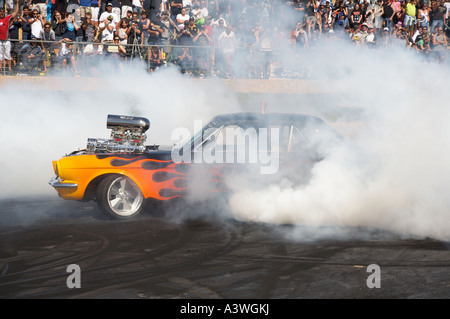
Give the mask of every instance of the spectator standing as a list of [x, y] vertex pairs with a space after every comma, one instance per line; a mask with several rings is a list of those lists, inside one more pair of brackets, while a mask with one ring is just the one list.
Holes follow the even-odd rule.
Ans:
[[19, 11], [19, 1], [15, 0], [14, 8], [12, 14], [6, 16], [5, 9], [0, 7], [0, 62], [2, 65], [3, 69], [6, 63], [8, 67], [8, 73], [11, 74], [11, 41], [8, 40], [10, 22], [15, 19], [18, 15]]
[[[142, 14], [143, 10], [143, 0], [132, 0], [132, 11], [136, 12], [140, 15]], [[148, 14], [146, 14], [147, 16], [148, 19]], [[146, 10], [145, 12], [147, 12]]]
[[176, 20], [177, 16], [177, 15], [181, 13], [183, 7], [183, 3], [182, 0], [171, 0], [170, 4], [171, 8], [171, 20], [178, 24]]
[[416, 0], [408, 0], [408, 1], [405, 7], [405, 18], [403, 22], [404, 29], [405, 28], [408, 32], [411, 37], [415, 31], [416, 21], [417, 8], [416, 7]]
[[[349, 25], [351, 28], [350, 21], [350, 17], [353, 11], [356, 4], [357, 3], [353, 0], [346, 0], [345, 2], [346, 8], [347, 6], [348, 12]], [[359, 0], [358, 0], [358, 4], [359, 2]]]
[[100, 0], [90, 0], [91, 2], [90, 6], [91, 10], [91, 18], [97, 29], [98, 27], [98, 23], [100, 7]]
[[379, 1], [378, 0], [368, 6], [366, 13], [366, 22], [374, 26], [375, 29], [374, 32], [376, 35], [377, 31], [381, 31], [382, 25], [382, 8]]
[[[112, 11], [113, 7], [113, 4], [110, 2], [108, 2], [105, 7], [106, 11], [101, 14], [99, 18], [99, 24], [104, 23], [107, 18], [112, 18], [108, 20], [112, 21], [110, 22], [112, 23], [108, 22], [107, 21], [108, 25], [112, 25], [114, 28], [113, 32], [114, 31], [119, 28], [119, 23], [120, 21], [119, 16], [118, 16]], [[114, 39], [111, 37], [110, 41], [112, 41]]]
[[159, 8], [159, 12], [160, 14], [165, 11], [168, 11], [169, 9], [169, 7], [168, 0], [161, 0], [161, 2]]
[[170, 52], [170, 48], [169, 46], [171, 43], [171, 39], [174, 39], [174, 35], [177, 29], [176, 25], [175, 25], [172, 20], [172, 23], [169, 17], [169, 13], [167, 11], [163, 11], [161, 15], [161, 21], [160, 26], [162, 27], [163, 31], [161, 35], [161, 43], [163, 51], [167, 56]]
[[55, 33], [51, 28], [51, 23], [49, 22], [45, 22], [43, 30], [41, 30], [40, 39], [42, 40], [42, 44], [44, 55], [47, 58], [43, 60], [45, 61], [44, 62], [47, 67], [49, 62], [50, 64], [55, 55], [54, 50]]
[[121, 13], [121, 4], [119, 0], [111, 0], [108, 2], [112, 4], [112, 11], [118, 18], [120, 21]]
[[204, 17], [202, 12], [199, 7], [198, 3], [194, 3], [193, 8], [192, 8], [190, 16], [194, 18], [195, 23], [199, 25], [203, 25], [204, 23]]
[[103, 22], [102, 20], [98, 26], [98, 29], [101, 34], [101, 41], [100, 41], [103, 45], [103, 52], [106, 53], [108, 49], [107, 43], [112, 43], [114, 39], [114, 33], [116, 29], [116, 24], [115, 26], [113, 14], [111, 11], [108, 15]]
[[52, 43], [49, 42], [53, 42], [57, 39], [56, 38], [54, 30], [51, 29], [51, 24], [50, 22], [46, 22], [44, 25], [44, 28], [40, 31], [40, 35], [39, 40], [40, 38], [43, 42], [43, 46], [45, 50], [45, 51], [49, 51], [52, 46]]
[[295, 14], [294, 15], [294, 23], [297, 22], [301, 22], [302, 24], [305, 22], [306, 10], [306, 6], [307, 2], [304, 0], [294, 0], [291, 4]]
[[158, 15], [156, 15], [156, 21], [154, 22], [150, 22], [148, 29], [147, 28], [148, 34], [148, 39], [147, 41], [148, 45], [155, 46], [160, 45], [161, 41], [162, 34], [164, 31], [160, 24], [161, 22], [161, 17]]
[[399, 23], [401, 23], [403, 27], [403, 23], [405, 19], [405, 11], [402, 7], [402, 9], [394, 12], [393, 21], [394, 26], [398, 24]]
[[[119, 19], [125, 19], [128, 25], [133, 19], [132, 15], [133, 13], [133, 11], [129, 10], [128, 10], [125, 17], [121, 18], [119, 16]], [[119, 23], [120, 25], [120, 22]]]
[[[148, 35], [149, 37], [148, 29], [150, 25], [150, 19], [149, 19], [146, 11], [141, 11], [139, 21], [142, 25], [143, 29], [143, 43], [148, 43]], [[138, 11], [134, 11], [139, 14], [139, 13]]]
[[31, 26], [29, 22], [32, 16], [32, 13], [28, 6], [24, 6], [22, 12], [21, 16], [20, 14], [20, 18], [22, 25], [22, 39], [25, 40], [30, 40], [31, 38]]
[[94, 42], [94, 40], [97, 34], [97, 27], [92, 19], [92, 13], [90, 12], [86, 12], [84, 18], [82, 18], [82, 24], [81, 26], [83, 34], [83, 41], [86, 42], [90, 43]]
[[437, 0], [431, 10], [430, 14], [432, 17], [431, 28], [431, 32], [432, 34], [436, 33], [434, 32], [436, 27], [443, 27], [446, 22], [445, 18], [447, 9], [443, 6], [443, 2], [439, 0]]
[[22, 45], [19, 40], [19, 34], [21, 30], [22, 32], [22, 23], [20, 15], [18, 14], [12, 21], [10, 25], [8, 38], [11, 40], [17, 40], [15, 41], [10, 41], [11, 43], [10, 56], [11, 54], [12, 67], [16, 67], [18, 60], [18, 54]]
[[[125, 18], [127, 16], [127, 12], [129, 11], [133, 12], [133, 5], [132, 0], [121, 0], [121, 18]], [[135, 12], [137, 12], [136, 10]]]
[[[236, 36], [230, 25], [228, 25], [225, 31], [221, 33], [218, 39], [218, 45], [222, 52], [223, 56], [223, 62], [222, 69], [224, 72], [226, 77], [231, 77], [233, 73], [232, 67], [235, 50], [237, 46]], [[258, 43], [258, 36], [257, 41]]]
[[429, 10], [430, 12], [430, 10], [427, 4], [428, 3], [423, 3], [419, 10], [418, 11], [417, 21], [418, 23], [418, 27], [425, 27], [429, 28], [430, 24], [429, 25], [430, 19]]
[[56, 41], [60, 41], [65, 33], [66, 23], [65, 16], [64, 18], [62, 17], [60, 12], [59, 11], [55, 11], [54, 14], [54, 16], [51, 23], [52, 23], [52, 29], [54, 30], [55, 34], [55, 39]]
[[308, 48], [308, 45], [309, 41], [307, 32], [304, 30], [303, 25], [300, 21], [298, 24], [297, 22], [297, 26], [291, 33], [291, 37], [294, 43], [295, 48], [300, 49], [304, 49]]
[[443, 3], [444, 1], [443, 5], [446, 9], [446, 11], [445, 18], [447, 22], [449, 17], [450, 11], [450, 0], [444, 0]]
[[203, 76], [208, 72], [209, 66], [211, 62], [210, 58], [209, 49], [212, 40], [209, 35], [206, 31], [204, 25], [200, 25], [198, 31], [196, 35], [193, 39], [193, 44], [199, 47], [194, 49], [194, 61], [195, 67], [199, 74]]
[[335, 30], [344, 31], [345, 27], [348, 23], [348, 10], [343, 1], [341, 1], [337, 6], [337, 7], [333, 12], [334, 21], [333, 25], [333, 29]]
[[137, 14], [137, 12], [133, 12], [133, 20], [131, 21], [127, 30], [128, 40], [127, 53], [132, 59], [138, 56], [141, 56], [141, 46], [143, 46], [143, 27], [141, 22], [140, 24]]
[[44, 21], [45, 22], [47, 18], [47, 5], [50, 0], [32, 0], [28, 3], [30, 3], [34, 6], [32, 6], [33, 12], [35, 8], [36, 9]]
[[177, 25], [180, 30], [184, 28], [184, 23], [185, 21], [189, 21], [190, 17], [186, 12], [186, 8], [182, 8], [180, 13], [176, 16], [176, 21]]
[[394, 24], [393, 20], [395, 12], [396, 12], [393, 7], [389, 0], [384, 0], [383, 5], [382, 3], [383, 12], [383, 16], [382, 14], [383, 20], [383, 27], [385, 28], [387, 27], [391, 32], [393, 29]]
[[361, 9], [359, 3], [356, 3], [351, 15], [350, 18], [351, 25], [353, 28], [358, 27], [361, 25], [362, 25], [364, 19], [362, 10]]
[[394, 0], [390, 3], [392, 3], [392, 7], [394, 11], [399, 11], [403, 9], [402, 6], [402, 2], [399, 0]]
[[316, 11], [317, 13], [318, 7], [317, 2], [314, 0], [309, 0], [307, 4], [306, 5], [306, 25], [309, 38], [311, 34], [311, 30], [315, 28], [316, 24], [318, 23], [317, 18]]
[[43, 28], [43, 26], [45, 22], [41, 16], [40, 15], [38, 10], [33, 8], [31, 17], [28, 21], [31, 27], [31, 36], [36, 38], [39, 39], [40, 33], [40, 32]]
[[80, 2], [80, 18], [83, 19], [85, 18], [87, 12], [91, 13], [91, 0], [79, 0]]
[[209, 11], [209, 16], [211, 16], [214, 20], [218, 18], [219, 12], [219, 8], [218, 3], [214, 0], [209, 0], [207, 7], [208, 13]]

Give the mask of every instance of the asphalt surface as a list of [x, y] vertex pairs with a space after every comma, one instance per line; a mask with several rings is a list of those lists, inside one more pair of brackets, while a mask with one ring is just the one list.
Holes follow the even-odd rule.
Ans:
[[[167, 209], [147, 212], [140, 219], [129, 221], [113, 221], [102, 217], [95, 204], [67, 201], [52, 198], [27, 201], [4, 200], [0, 202], [0, 299], [38, 298], [197, 299], [247, 299], [374, 298], [448, 298], [450, 294], [450, 244], [431, 239], [403, 239], [377, 230], [357, 229], [346, 230], [350, 235], [345, 239], [333, 237], [309, 240], [306, 232], [303, 240], [294, 240], [289, 235], [295, 227], [287, 225], [277, 226], [264, 224], [239, 222], [230, 218], [217, 217], [175, 218]], [[77, 274], [81, 288], [68, 288], [68, 281], [76, 283], [73, 274]], [[376, 283], [372, 274], [378, 274], [379, 287], [368, 288], [368, 281]], [[78, 265], [79, 273], [74, 272], [68, 265]], [[375, 273], [368, 265], [377, 265], [380, 271]], [[185, 207], [185, 213], [196, 207]], [[214, 207], [210, 211], [214, 217]]]

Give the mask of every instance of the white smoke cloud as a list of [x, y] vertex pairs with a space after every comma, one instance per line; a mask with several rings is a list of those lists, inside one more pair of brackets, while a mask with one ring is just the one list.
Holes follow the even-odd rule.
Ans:
[[345, 232], [348, 227], [365, 227], [382, 229], [408, 236], [430, 237], [445, 240], [450, 240], [450, 198], [447, 194], [450, 184], [450, 129], [447, 122], [450, 117], [450, 110], [446, 105], [450, 95], [443, 85], [448, 69], [447, 65], [425, 64], [410, 52], [401, 50], [388, 52], [370, 51], [359, 50], [357, 54], [351, 53], [349, 57], [337, 53], [333, 60], [338, 71], [345, 69], [349, 76], [341, 78], [351, 90], [345, 95], [349, 105], [359, 104], [365, 115], [363, 129], [350, 143], [334, 149], [328, 157], [314, 167], [311, 182], [296, 188], [285, 182], [256, 191], [231, 183], [234, 193], [230, 200], [231, 209], [238, 219], [279, 224], [291, 223], [304, 227], [313, 227], [315, 232], [293, 232], [295, 238], [307, 240], [304, 236], [321, 237], [320, 230], [324, 230], [323, 237], [339, 233], [334, 227], [341, 227], [340, 231]]

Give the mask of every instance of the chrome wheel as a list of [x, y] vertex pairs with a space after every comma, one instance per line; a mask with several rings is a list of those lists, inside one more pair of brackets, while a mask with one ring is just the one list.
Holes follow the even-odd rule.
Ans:
[[112, 180], [107, 188], [106, 195], [106, 201], [109, 207], [113, 213], [121, 217], [128, 217], [133, 215], [139, 212], [143, 206], [143, 202], [144, 198], [142, 193], [138, 187], [133, 181], [128, 178], [124, 176], [119, 176]]

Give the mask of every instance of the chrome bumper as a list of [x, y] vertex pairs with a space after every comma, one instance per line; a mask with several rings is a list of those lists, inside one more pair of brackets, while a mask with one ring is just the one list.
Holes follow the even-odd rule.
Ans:
[[55, 188], [76, 188], [79, 186], [75, 183], [64, 183], [57, 177], [53, 177], [49, 182], [50, 185]]

